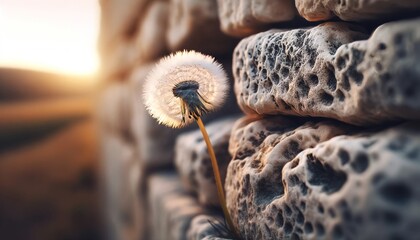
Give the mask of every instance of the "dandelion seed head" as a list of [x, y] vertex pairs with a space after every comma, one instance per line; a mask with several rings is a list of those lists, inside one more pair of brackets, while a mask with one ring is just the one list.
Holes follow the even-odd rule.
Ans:
[[211, 111], [220, 106], [223, 102], [228, 90], [228, 86], [226, 74], [220, 64], [216, 62], [214, 58], [194, 51], [181, 51], [161, 59], [148, 76], [145, 83], [143, 96], [146, 107], [151, 115], [158, 120], [159, 123], [175, 128], [182, 127], [194, 121], [194, 118], [183, 117], [182, 102], [189, 98], [194, 104], [194, 96], [193, 92], [196, 91], [205, 111]]

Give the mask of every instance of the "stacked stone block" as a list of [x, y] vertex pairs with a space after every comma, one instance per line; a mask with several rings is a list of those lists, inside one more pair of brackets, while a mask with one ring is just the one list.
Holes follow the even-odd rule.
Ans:
[[[220, 164], [229, 210], [240, 239], [416, 239], [419, 234], [420, 210], [420, 190], [416, 183], [420, 174], [420, 35], [419, 4], [414, 1], [370, 1], [242, 0], [238, 1], [200, 0], [124, 0], [101, 0], [102, 13], [100, 46], [103, 62], [102, 75], [106, 83], [101, 99], [99, 114], [102, 120], [103, 152], [110, 230], [114, 239], [227, 239], [232, 236], [218, 230], [223, 228], [211, 166], [204, 142], [196, 126], [174, 130], [160, 125], [145, 112], [142, 100], [143, 84], [150, 70], [159, 58], [174, 51], [191, 49], [215, 56], [228, 71], [232, 84], [232, 90], [224, 108], [205, 119]], [[236, 103], [245, 115], [238, 117]], [[311, 21], [335, 21], [309, 24], [304, 19]]]
[[[219, 202], [217, 194], [213, 172], [206, 144], [200, 131], [196, 130], [196, 131], [185, 133], [181, 135], [177, 138], [175, 148], [176, 150], [174, 159], [178, 170], [183, 181], [185, 189], [196, 194], [200, 203], [206, 206], [218, 206]], [[213, 123], [209, 124], [206, 128], [209, 133], [210, 140], [213, 144], [213, 146], [220, 169], [221, 178], [225, 180], [227, 167], [231, 159], [228, 149], [230, 134], [236, 117], [230, 117], [232, 118], [223, 119]]]
[[293, 20], [297, 14], [292, 0], [218, 0], [218, 9], [220, 17], [221, 29], [226, 33], [233, 36], [243, 37], [262, 30], [266, 28], [271, 24], [281, 22], [287, 22]]
[[257, 34], [242, 40], [234, 51], [233, 68], [235, 79], [235, 88], [239, 105], [246, 113], [269, 114], [282, 114], [304, 116], [327, 117], [357, 125], [376, 124], [386, 121], [405, 119], [419, 119], [420, 107], [417, 103], [420, 101], [419, 77], [419, 67], [418, 63], [420, 39], [419, 31], [420, 19], [384, 24], [375, 31], [369, 39], [361, 40], [367, 35], [356, 26], [340, 23], [326, 23], [307, 30], [271, 31]]
[[[233, 70], [235, 81], [235, 91], [239, 106], [246, 114], [257, 114], [264, 118], [254, 121], [242, 120], [233, 128], [229, 146], [232, 159], [229, 165], [225, 184], [228, 206], [234, 222], [243, 239], [416, 239], [420, 213], [419, 190], [415, 183], [420, 173], [420, 157], [418, 153], [420, 146], [419, 122], [420, 118], [420, 68], [419, 33], [420, 19], [414, 18], [385, 23], [370, 33], [362, 28], [362, 24], [352, 24], [336, 22], [324, 23], [310, 29], [272, 30], [256, 34], [242, 40], [235, 49], [233, 56]], [[339, 127], [333, 122], [323, 122], [319, 117], [334, 119], [344, 122]], [[277, 119], [266, 115], [289, 115]], [[378, 9], [389, 16], [393, 14], [389, 11]], [[329, 134], [330, 127], [338, 128]]]
[[[166, 177], [162, 170], [174, 169], [175, 153], [174, 149], [176, 137], [181, 133], [192, 130], [195, 126], [184, 129], [173, 129], [160, 125], [145, 110], [142, 99], [144, 82], [149, 72], [160, 58], [170, 53], [181, 50], [194, 50], [215, 56], [229, 72], [232, 63], [231, 54], [238, 40], [228, 36], [220, 30], [217, 4], [216, 0], [197, 1], [191, 0], [128, 0], [124, 1], [100, 0], [102, 13], [99, 46], [102, 59], [102, 68], [101, 75], [105, 83], [100, 99], [98, 115], [102, 121], [101, 128], [106, 196], [106, 209], [110, 239], [185, 239], [187, 235], [193, 238], [211, 234], [213, 228], [209, 222], [203, 223], [200, 219], [193, 222], [197, 229], [186, 232], [195, 215], [206, 216], [210, 219], [220, 218], [218, 209], [213, 206], [207, 208], [199, 206], [197, 198], [189, 196], [191, 193], [177, 188], [174, 198], [179, 200], [180, 205], [173, 207], [166, 207], [166, 203], [157, 201], [162, 196], [166, 196], [168, 189], [156, 186], [163, 191], [156, 193], [155, 186], [167, 182], [152, 180]], [[205, 123], [220, 117], [226, 117], [239, 112], [233, 93], [233, 80], [230, 93], [223, 109], [203, 118]], [[178, 218], [178, 208], [186, 204], [193, 205], [199, 210], [188, 218], [181, 217], [179, 223], [171, 223], [171, 217]], [[223, 135], [226, 156], [229, 136]], [[208, 196], [212, 205], [215, 205], [214, 196]], [[179, 177], [174, 176], [173, 181], [179, 182]], [[154, 219], [152, 225], [147, 219]], [[162, 233], [161, 226], [166, 226]]]
[[296, 6], [301, 16], [310, 21], [329, 20], [336, 16], [345, 21], [354, 21], [373, 20], [394, 19], [413, 12], [420, 10], [420, 4], [418, 1], [406, 0], [397, 1], [377, 0], [368, 1], [358, 0], [340, 0], [336, 1], [330, 0], [296, 0]]

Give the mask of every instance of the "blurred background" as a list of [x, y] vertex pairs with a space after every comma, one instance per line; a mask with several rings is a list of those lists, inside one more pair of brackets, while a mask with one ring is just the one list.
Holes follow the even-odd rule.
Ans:
[[95, 119], [95, 108], [99, 61], [97, 46], [99, 27], [100, 8], [97, 0], [0, 0], [0, 233], [1, 239], [100, 239], [102, 224], [100, 194], [98, 180], [99, 166], [97, 125]]

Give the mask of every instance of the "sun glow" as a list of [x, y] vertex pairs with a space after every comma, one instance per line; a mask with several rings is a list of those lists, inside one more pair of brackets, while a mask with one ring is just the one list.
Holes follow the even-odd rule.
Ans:
[[96, 44], [99, 27], [99, 8], [97, 0], [0, 0], [0, 67], [8, 67], [29, 69], [68, 74], [79, 75], [94, 75], [98, 69], [99, 63]]

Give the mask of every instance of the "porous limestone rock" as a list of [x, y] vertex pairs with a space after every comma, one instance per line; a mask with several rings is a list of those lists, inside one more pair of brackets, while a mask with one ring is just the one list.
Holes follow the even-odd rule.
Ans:
[[[300, 152], [306, 149], [314, 147], [319, 143], [338, 135], [344, 134], [351, 129], [347, 126], [341, 123], [333, 121], [309, 122], [304, 123], [305, 119], [282, 117], [275, 117], [259, 119], [255, 117], [247, 117], [238, 121], [233, 128], [229, 146], [229, 151], [233, 157], [229, 165], [225, 186], [228, 208], [232, 215], [233, 221], [240, 230], [249, 240], [251, 235], [256, 239], [262, 239], [268, 236], [256, 231], [250, 232], [250, 226], [242, 226], [245, 222], [255, 218], [261, 217], [261, 212], [268, 203], [284, 194], [284, 190], [282, 184], [282, 170], [285, 164], [292, 160]], [[265, 226], [260, 229], [265, 230]]]
[[336, 16], [343, 20], [350, 21], [359, 21], [368, 20], [387, 19], [392, 18], [396, 15], [401, 15], [408, 12], [409, 13], [420, 10], [420, 1], [404, 0], [395, 1], [383, 0], [368, 0], [370, 1], [361, 0], [296, 0], [295, 3], [298, 10], [301, 16], [310, 21], [328, 20]]
[[218, 0], [218, 9], [220, 17], [221, 29], [226, 33], [233, 36], [242, 37], [255, 33], [266, 27], [271, 23], [290, 21], [296, 16], [296, 10], [292, 0]]
[[167, 34], [167, 39], [170, 50], [174, 51], [186, 49], [196, 50], [207, 54], [216, 55], [230, 54], [236, 43], [235, 40], [222, 33], [219, 26], [219, 22], [217, 4], [216, 0], [170, 0], [169, 23], [169, 28]]
[[274, 170], [269, 180], [258, 177], [260, 169], [252, 167], [251, 159], [265, 159], [256, 157], [233, 160], [229, 167], [226, 186], [228, 206], [233, 216], [235, 224], [247, 239], [400, 239], [417, 239], [420, 233], [420, 186], [416, 183], [420, 182], [420, 129], [417, 122], [411, 122], [376, 132], [368, 132], [351, 136], [337, 136], [310, 149], [303, 151], [281, 168], [269, 167]]
[[[211, 163], [206, 144], [199, 129], [195, 131], [184, 133], [177, 137], [175, 148], [175, 163], [183, 183], [185, 189], [197, 195], [199, 203], [205, 205], [210, 205], [219, 206], [219, 202]], [[228, 149], [229, 140], [231, 131], [236, 118], [228, 118], [226, 119], [218, 120], [207, 125], [206, 128], [208, 132], [210, 140], [213, 146], [218, 163], [222, 182], [225, 179], [227, 167], [231, 159]]]
[[168, 49], [166, 41], [166, 35], [168, 22], [169, 4], [167, 1], [155, 1], [151, 3], [142, 21], [139, 25], [134, 45], [135, 49], [133, 50], [137, 55], [137, 59], [138, 63], [149, 62], [155, 60], [164, 55], [168, 52]]
[[377, 29], [369, 39], [364, 41], [354, 41], [367, 37], [353, 26], [343, 23], [326, 23], [308, 30], [300, 29], [285, 32], [277, 31], [269, 31], [249, 37], [241, 41], [234, 51], [233, 67], [236, 94], [239, 105], [247, 113], [270, 114], [283, 114], [334, 118], [346, 122], [358, 125], [366, 125], [403, 119], [420, 119], [420, 68], [418, 63], [420, 59], [420, 19], [386, 24]]

